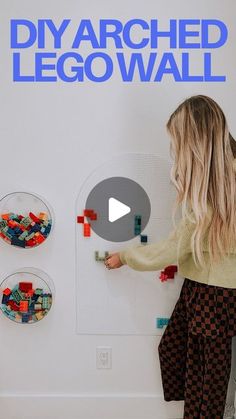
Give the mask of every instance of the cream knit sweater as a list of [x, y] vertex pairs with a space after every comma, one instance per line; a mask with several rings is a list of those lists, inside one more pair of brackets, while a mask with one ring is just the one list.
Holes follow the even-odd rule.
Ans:
[[[210, 263], [206, 240], [203, 248], [207, 263], [207, 267], [203, 269], [196, 266], [193, 259], [190, 244], [191, 237], [194, 227], [194, 223], [182, 219], [177, 226], [166, 239], [160, 241], [154, 244], [146, 245], [140, 245], [128, 248], [120, 251], [120, 258], [122, 262], [135, 270], [142, 271], [157, 271], [162, 269], [169, 265], [174, 264], [178, 265], [178, 272], [180, 276], [189, 278], [198, 282], [218, 286], [230, 288], [236, 288], [236, 246], [226, 258], [219, 263], [214, 265]], [[234, 168], [236, 173], [236, 157], [234, 160]]]

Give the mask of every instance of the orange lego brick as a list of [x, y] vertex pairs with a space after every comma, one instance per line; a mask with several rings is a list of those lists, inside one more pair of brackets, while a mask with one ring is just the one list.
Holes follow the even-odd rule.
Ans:
[[19, 304], [19, 311], [22, 312], [27, 312], [28, 310], [28, 301], [25, 300], [21, 300]]
[[84, 223], [83, 226], [83, 231], [84, 237], [89, 237], [91, 236], [91, 232], [90, 225], [89, 223]]

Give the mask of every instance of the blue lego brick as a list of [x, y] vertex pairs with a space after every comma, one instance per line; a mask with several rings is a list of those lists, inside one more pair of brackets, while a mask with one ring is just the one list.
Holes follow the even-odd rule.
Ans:
[[28, 322], [30, 318], [30, 314], [26, 313], [23, 313], [22, 316], [22, 323], [27, 323]]
[[30, 230], [30, 232], [37, 232], [41, 230], [39, 229], [41, 229], [39, 225], [35, 224]]
[[156, 321], [156, 327], [159, 328], [163, 328], [163, 326], [167, 325], [169, 321], [169, 318], [157, 318]]
[[16, 234], [21, 234], [22, 232], [22, 230], [18, 227], [17, 226], [14, 230]]
[[16, 237], [17, 236], [12, 236], [14, 237], [11, 237], [11, 245], [13, 245], [25, 248], [26, 244], [25, 245], [25, 240], [22, 240]]
[[2, 304], [7, 304], [8, 300], [9, 302], [10, 296], [9, 295], [5, 295], [3, 294], [2, 300]]
[[14, 229], [9, 227], [7, 231], [9, 235], [10, 234], [12, 235], [10, 236], [15, 236], [15, 230]]

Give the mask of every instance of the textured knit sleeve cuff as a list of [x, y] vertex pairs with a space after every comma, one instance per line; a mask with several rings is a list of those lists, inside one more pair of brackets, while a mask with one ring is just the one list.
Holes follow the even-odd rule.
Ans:
[[125, 257], [125, 255], [126, 251], [124, 250], [122, 251], [120, 251], [119, 254], [120, 259], [122, 264], [125, 265], [127, 263]]

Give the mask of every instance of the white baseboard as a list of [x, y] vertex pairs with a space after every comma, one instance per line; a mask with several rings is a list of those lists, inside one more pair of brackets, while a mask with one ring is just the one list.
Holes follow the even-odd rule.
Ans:
[[163, 396], [159, 396], [150, 394], [52, 394], [10, 394], [2, 393], [0, 396], [0, 419], [171, 419], [183, 417], [183, 402], [165, 402]]

